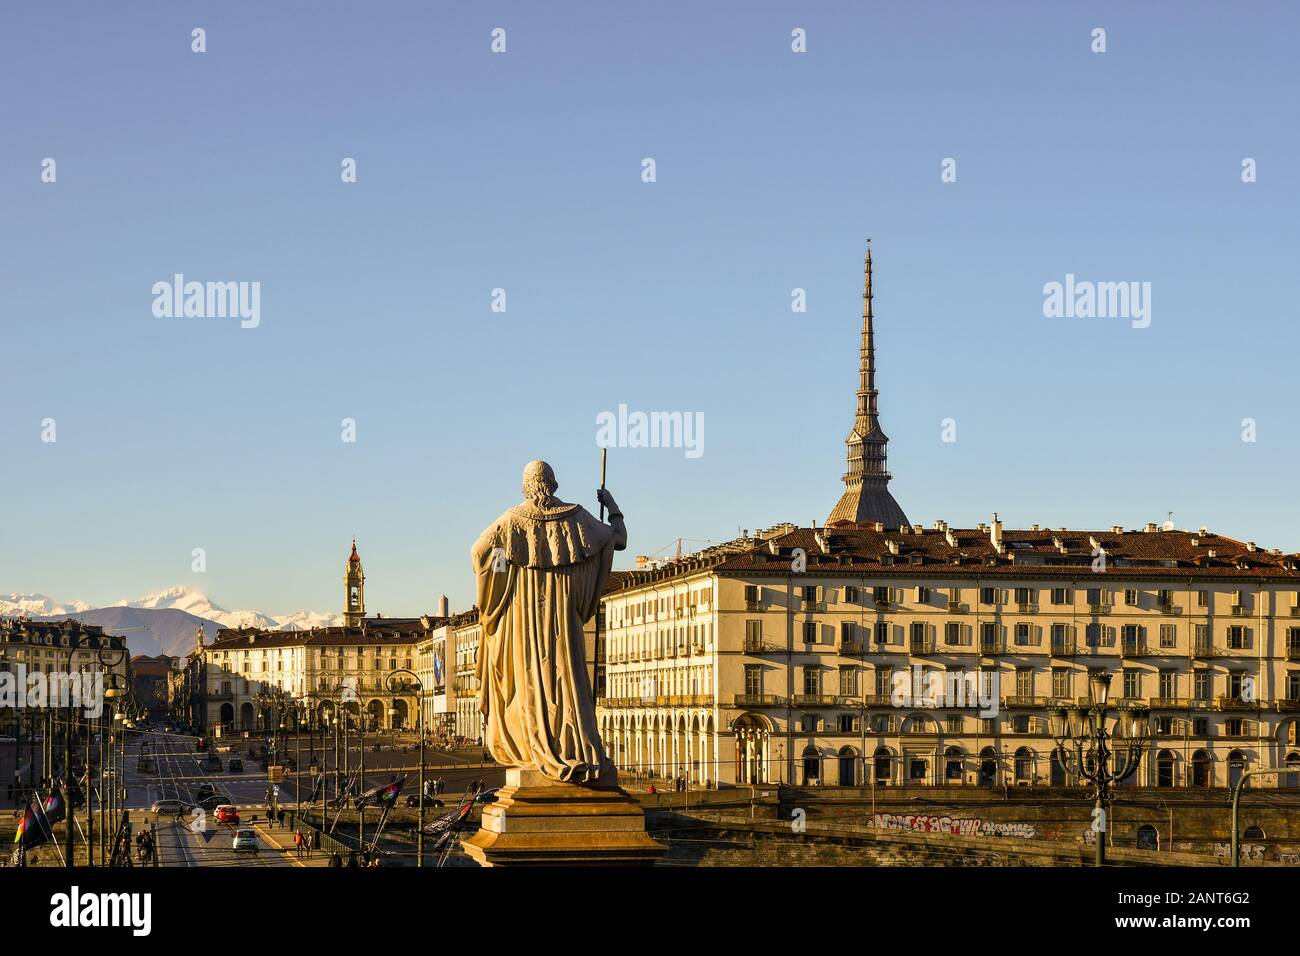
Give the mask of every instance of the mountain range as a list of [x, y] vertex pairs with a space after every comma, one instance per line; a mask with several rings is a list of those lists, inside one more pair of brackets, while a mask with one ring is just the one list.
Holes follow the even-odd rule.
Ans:
[[108, 606], [96, 608], [84, 601], [58, 602], [43, 594], [0, 594], [0, 617], [26, 616], [42, 620], [70, 618], [102, 626], [107, 633], [126, 637], [131, 654], [185, 656], [192, 652], [198, 627], [203, 626], [206, 638], [211, 640], [219, 628], [249, 626], [269, 629], [297, 630], [342, 624], [341, 614], [301, 611], [283, 615], [270, 615], [254, 610], [228, 610], [213, 602], [202, 591], [179, 585], [134, 600], [123, 600]]

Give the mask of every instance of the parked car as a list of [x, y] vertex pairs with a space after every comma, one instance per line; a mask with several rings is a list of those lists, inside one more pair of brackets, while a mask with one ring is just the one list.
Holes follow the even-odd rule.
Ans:
[[161, 799], [153, 802], [150, 808], [151, 812], [163, 816], [174, 816], [184, 812], [189, 808], [189, 804], [179, 799]]
[[229, 763], [229, 771], [232, 773], [242, 773], [244, 769], [243, 760], [238, 758], [232, 758]]
[[236, 825], [240, 822], [240, 819], [237, 807], [233, 805], [224, 804], [217, 807], [215, 813], [216, 819], [220, 822]]
[[254, 830], [245, 828], [236, 830], [232, 840], [232, 850], [236, 852], [246, 850], [257, 853], [260, 847], [259, 841]]
[[[440, 808], [444, 806], [444, 802], [439, 799], [427, 796], [424, 802], [426, 808]], [[419, 804], [419, 797], [415, 794], [411, 794], [406, 797], [406, 806], [410, 808], [418, 808]]]
[[498, 798], [498, 792], [500, 788], [492, 788], [482, 791], [474, 797], [475, 801], [481, 804], [488, 804], [496, 802]]

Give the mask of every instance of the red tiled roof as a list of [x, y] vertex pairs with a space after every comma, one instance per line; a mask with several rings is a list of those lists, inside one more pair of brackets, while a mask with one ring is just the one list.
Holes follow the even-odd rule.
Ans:
[[[826, 576], [1038, 577], [1191, 578], [1279, 579], [1300, 582], [1300, 555], [1267, 551], [1218, 534], [1180, 531], [1003, 530], [1001, 553], [994, 547], [987, 529], [878, 530], [873, 526], [841, 524], [830, 528], [799, 528], [762, 540], [754, 539], [737, 554], [716, 553], [673, 563], [652, 571], [628, 572], [621, 582], [622, 589], [709, 569], [718, 574], [789, 575], [795, 547], [804, 549], [808, 573]], [[1106, 556], [1105, 571], [1093, 571], [1094, 549], [1099, 546]]]

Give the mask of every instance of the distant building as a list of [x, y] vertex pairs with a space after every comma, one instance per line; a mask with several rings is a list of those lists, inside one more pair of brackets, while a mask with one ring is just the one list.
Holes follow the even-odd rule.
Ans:
[[150, 656], [138, 655], [130, 659], [132, 687], [138, 701], [154, 714], [168, 713], [171, 708], [170, 698], [173, 675], [179, 673], [177, 658], [166, 655]]
[[[391, 693], [386, 678], [397, 669], [416, 670], [416, 646], [446, 622], [442, 617], [398, 618], [364, 617], [364, 575], [355, 542], [345, 568], [345, 625], [296, 631], [269, 630], [258, 628], [221, 629], [213, 642], [195, 650], [202, 724], [214, 734], [269, 731], [278, 722], [292, 726], [295, 714], [341, 711], [356, 725], [364, 713], [366, 730], [411, 728], [417, 720], [417, 695], [413, 692]], [[305, 710], [289, 701], [307, 701]]]
[[[37, 621], [24, 618], [0, 618], [0, 674], [12, 674], [15, 682], [20, 674], [67, 672], [100, 672], [113, 675], [123, 689], [128, 689], [130, 666], [125, 638], [105, 634], [101, 626], [83, 623], [73, 618], [53, 621]], [[38, 719], [38, 711], [0, 705], [0, 736], [13, 736], [19, 733], [30, 734], [31, 721]]]

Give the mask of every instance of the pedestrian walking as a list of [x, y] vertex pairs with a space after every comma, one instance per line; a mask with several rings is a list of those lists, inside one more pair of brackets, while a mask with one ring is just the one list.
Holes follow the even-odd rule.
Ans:
[[304, 840], [301, 830], [295, 830], [294, 838], [294, 842], [296, 854], [300, 859], [303, 856]]
[[331, 854], [328, 865], [330, 867], [342, 867], [343, 865], [341, 857], [339, 853], [336, 851]]
[[351, 850], [346, 865], [347, 868], [359, 868], [359, 864], [358, 855], [356, 850]]

